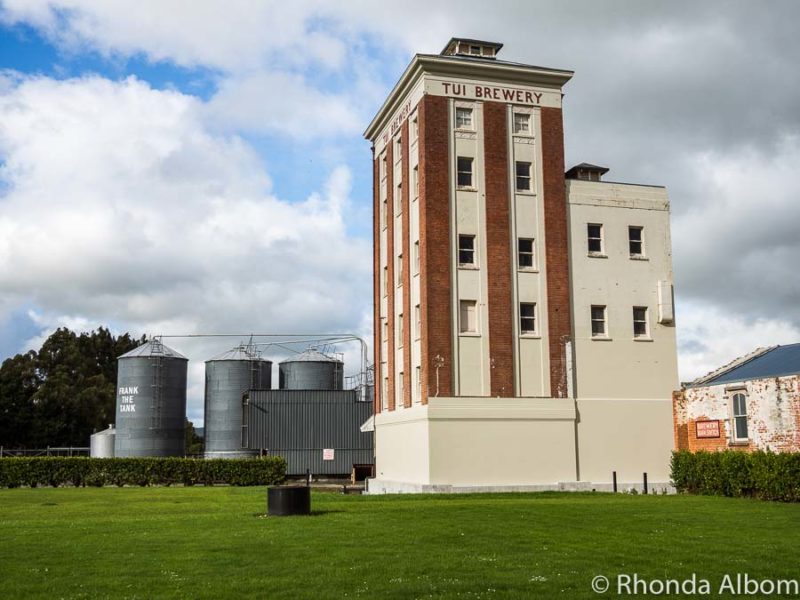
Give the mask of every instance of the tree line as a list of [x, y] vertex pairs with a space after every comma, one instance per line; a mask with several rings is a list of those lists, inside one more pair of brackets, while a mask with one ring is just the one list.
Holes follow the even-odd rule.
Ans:
[[0, 446], [7, 448], [38, 448], [66, 446], [88, 446], [91, 433], [105, 428], [115, 420], [117, 357], [137, 347], [146, 341], [146, 337], [136, 338], [127, 333], [116, 337], [103, 327], [89, 333], [77, 334], [65, 328], [58, 329], [45, 342], [39, 351], [31, 351], [6, 359], [0, 367]]

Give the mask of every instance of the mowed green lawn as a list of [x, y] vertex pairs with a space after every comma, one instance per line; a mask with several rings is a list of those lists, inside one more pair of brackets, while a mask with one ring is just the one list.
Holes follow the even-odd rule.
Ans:
[[403, 598], [584, 598], [617, 597], [615, 589], [601, 596], [591, 590], [592, 578], [602, 574], [612, 579], [621, 573], [652, 578], [686, 578], [693, 574], [719, 583], [724, 574], [748, 573], [752, 578], [799, 578], [800, 506], [747, 500], [706, 497], [552, 493], [532, 494], [370, 497], [317, 493], [312, 498], [313, 517], [266, 518], [265, 488], [189, 488], [19, 489], [0, 491], [0, 598]]

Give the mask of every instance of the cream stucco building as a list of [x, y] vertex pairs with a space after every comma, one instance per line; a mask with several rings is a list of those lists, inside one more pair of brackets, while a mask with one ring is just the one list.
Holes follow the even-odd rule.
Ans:
[[645, 472], [653, 485], [666, 485], [672, 440], [671, 393], [677, 382], [668, 197], [663, 187], [604, 182], [605, 169], [584, 163], [564, 173], [562, 90], [573, 72], [497, 60], [501, 44], [453, 38], [440, 55], [416, 55], [366, 131], [374, 152], [374, 254], [376, 478], [369, 482], [369, 492], [610, 488], [614, 472], [621, 486], [641, 485]]

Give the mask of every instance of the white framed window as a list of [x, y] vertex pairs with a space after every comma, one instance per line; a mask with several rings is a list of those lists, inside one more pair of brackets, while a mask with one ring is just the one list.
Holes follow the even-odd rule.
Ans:
[[421, 367], [416, 365], [415, 370], [415, 385], [416, 397], [417, 399], [421, 398], [422, 391], [421, 388]]
[[387, 199], [384, 199], [381, 206], [381, 228], [386, 230], [387, 225], [387, 221], [388, 203]]
[[461, 188], [473, 188], [473, 158], [467, 157], [457, 157], [457, 185]]
[[421, 335], [421, 312], [420, 303], [415, 306], [415, 327], [414, 329], [415, 339], [420, 339]]
[[531, 303], [521, 302], [519, 306], [520, 326], [520, 333], [523, 335], [527, 335], [536, 334], [537, 331], [536, 326], [536, 303]]
[[456, 124], [455, 122], [456, 129], [467, 130], [473, 130], [473, 109], [465, 107], [456, 107], [455, 114]]
[[398, 399], [400, 404], [402, 404], [404, 397], [404, 372], [400, 371], [398, 375], [398, 386], [397, 384], [398, 392]]
[[400, 215], [402, 212], [402, 182], [397, 184], [395, 196], [395, 200], [394, 205], [395, 215]]
[[420, 243], [418, 239], [414, 243], [412, 252], [413, 256], [414, 274], [419, 274], [420, 270]]
[[628, 230], [629, 236], [629, 253], [631, 257], [642, 257], [645, 255], [644, 248], [644, 244], [643, 227], [639, 226], [629, 226]]
[[460, 333], [477, 333], [477, 302], [474, 300], [460, 300], [460, 310], [459, 329]]
[[396, 284], [398, 287], [402, 285], [403, 279], [403, 257], [402, 253], [397, 255], [396, 264]]
[[382, 318], [382, 339], [383, 341], [388, 340], [388, 319], [384, 318]]
[[518, 269], [535, 269], [534, 252], [534, 239], [528, 238], [518, 238]]
[[382, 402], [381, 402], [384, 410], [388, 408], [388, 376], [383, 378], [381, 393], [381, 398]]
[[527, 113], [523, 113], [515, 112], [513, 116], [513, 128], [514, 134], [529, 135], [531, 131], [530, 123], [531, 119], [531, 115]]
[[404, 334], [403, 336], [404, 320], [403, 313], [399, 313], [397, 319], [397, 347], [402, 348], [404, 344]]
[[417, 164], [412, 170], [412, 188], [415, 199], [419, 197], [419, 168]]
[[648, 307], [635, 307], [633, 309], [633, 324], [634, 338], [650, 338], [648, 312]]
[[400, 136], [395, 138], [394, 149], [394, 161], [397, 162], [401, 161], [402, 157], [402, 140]]
[[458, 246], [459, 266], [476, 266], [475, 253], [475, 235], [458, 235]]
[[607, 324], [607, 310], [605, 305], [591, 305], [591, 330], [593, 338], [604, 338], [608, 337]]
[[733, 428], [733, 442], [743, 442], [748, 441], [749, 437], [747, 417], [746, 395], [741, 392], [733, 393], [732, 400]]
[[415, 115], [411, 121], [411, 125], [410, 129], [412, 142], [413, 141], [417, 140], [419, 136], [419, 130], [418, 117]]
[[526, 162], [516, 161], [516, 191], [528, 192], [531, 191], [531, 162]]
[[603, 224], [588, 223], [587, 226], [587, 236], [588, 252], [591, 254], [603, 254]]
[[382, 181], [386, 179], [387, 175], [387, 156], [385, 152], [381, 155], [380, 164], [380, 178]]
[[383, 295], [386, 296], [388, 295], [388, 291], [389, 287], [388, 285], [389, 281], [388, 272], [388, 266], [384, 266], [383, 271]]

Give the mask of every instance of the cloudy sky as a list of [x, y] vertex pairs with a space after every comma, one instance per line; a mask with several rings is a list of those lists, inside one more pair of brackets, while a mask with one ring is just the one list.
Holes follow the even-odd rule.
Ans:
[[[800, 342], [800, 206], [795, 189], [800, 153], [799, 2], [566, 1], [446, 2], [408, 0], [402, 9], [375, 1], [161, 0], [0, 0], [0, 359], [36, 345], [59, 325], [87, 331], [100, 325], [141, 334], [229, 332], [354, 332], [368, 337], [371, 327], [370, 150], [361, 133], [415, 52], [438, 53], [452, 35], [504, 42], [501, 58], [576, 71], [564, 93], [567, 164], [585, 161], [610, 166], [609, 180], [667, 185], [671, 200], [681, 380], [690, 379], [760, 345]], [[177, 340], [171, 345], [193, 357], [189, 418], [202, 415], [202, 360], [234, 343]]]

